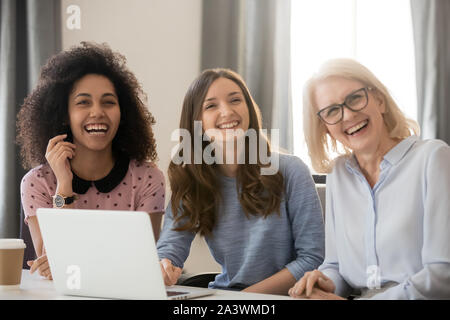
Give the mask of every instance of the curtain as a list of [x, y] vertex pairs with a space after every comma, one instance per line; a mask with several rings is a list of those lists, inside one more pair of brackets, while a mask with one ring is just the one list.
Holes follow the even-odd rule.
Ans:
[[422, 137], [426, 139], [431, 138], [435, 138], [443, 140], [450, 144], [450, 40], [449, 36], [450, 32], [450, 1], [446, 0], [431, 0], [427, 1], [419, 0], [411, 0], [412, 17], [415, 46], [416, 66], [416, 73], [418, 104], [418, 119], [422, 132]]
[[291, 84], [290, 61], [290, 0], [203, 0], [202, 52], [201, 63], [202, 69], [219, 67], [229, 68], [239, 73], [245, 80], [253, 97], [261, 110], [263, 119], [263, 128], [267, 129], [270, 136], [270, 129], [279, 129], [279, 146], [289, 152], [293, 153]]
[[19, 155], [18, 148], [15, 144], [15, 129], [16, 115], [25, 97], [35, 84], [41, 67], [50, 55], [60, 50], [60, 7], [59, 0], [1, 0], [0, 13], [0, 160], [0, 238], [11, 237], [18, 237], [20, 228], [20, 181], [24, 174]]

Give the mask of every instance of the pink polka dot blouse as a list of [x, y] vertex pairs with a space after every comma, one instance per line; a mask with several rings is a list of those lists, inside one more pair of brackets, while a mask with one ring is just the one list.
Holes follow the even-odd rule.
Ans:
[[[125, 163], [124, 167], [120, 169], [116, 165], [108, 176], [98, 181], [85, 181], [74, 175], [73, 189], [78, 198], [74, 203], [74, 208], [83, 209], [123, 210], [142, 211], [151, 213], [164, 211], [165, 199], [165, 182], [163, 173], [152, 163], [144, 162], [140, 164], [134, 160]], [[21, 184], [21, 198], [25, 216], [25, 223], [30, 216], [35, 216], [38, 207], [52, 208], [54, 195], [56, 190], [56, 178], [48, 164], [44, 164], [31, 169], [23, 178]]]

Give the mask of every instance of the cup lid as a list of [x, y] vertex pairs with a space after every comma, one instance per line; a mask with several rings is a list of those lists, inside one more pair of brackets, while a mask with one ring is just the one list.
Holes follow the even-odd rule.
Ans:
[[18, 239], [6, 238], [2, 238], [4, 239], [0, 239], [0, 249], [19, 249], [26, 248], [26, 246], [23, 240], [24, 239]]

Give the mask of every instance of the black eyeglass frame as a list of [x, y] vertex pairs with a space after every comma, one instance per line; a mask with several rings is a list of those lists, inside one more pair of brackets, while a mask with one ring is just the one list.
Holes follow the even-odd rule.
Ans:
[[[344, 111], [343, 113], [344, 107], [345, 107], [354, 112], [357, 112], [362, 110], [366, 107], [367, 107], [369, 99], [368, 95], [368, 91], [373, 89], [370, 87], [365, 87], [358, 89], [348, 94], [345, 98], [343, 103], [341, 104], [334, 104], [322, 109], [318, 113], [317, 111], [317, 116], [324, 122], [330, 125], [333, 125], [338, 123], [343, 120]], [[358, 109], [354, 109], [347, 105], [347, 100], [352, 96], [359, 91], [363, 91], [366, 97], [366, 103], [363, 107]], [[340, 119], [335, 122], [329, 123], [331, 122], [326, 121], [321, 115], [321, 113], [332, 108], [339, 107], [341, 114]]]

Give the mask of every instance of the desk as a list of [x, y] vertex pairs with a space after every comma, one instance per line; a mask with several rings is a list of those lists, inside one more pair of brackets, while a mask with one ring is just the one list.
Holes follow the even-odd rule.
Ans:
[[[61, 295], [57, 293], [53, 285], [53, 281], [47, 280], [35, 273], [32, 276], [28, 270], [23, 270], [20, 288], [21, 289], [0, 291], [0, 300], [99, 300], [95, 298]], [[239, 292], [226, 290], [216, 290], [215, 295], [197, 298], [199, 300], [294, 300], [287, 296]], [[175, 286], [175, 288], [185, 288], [182, 286]]]

